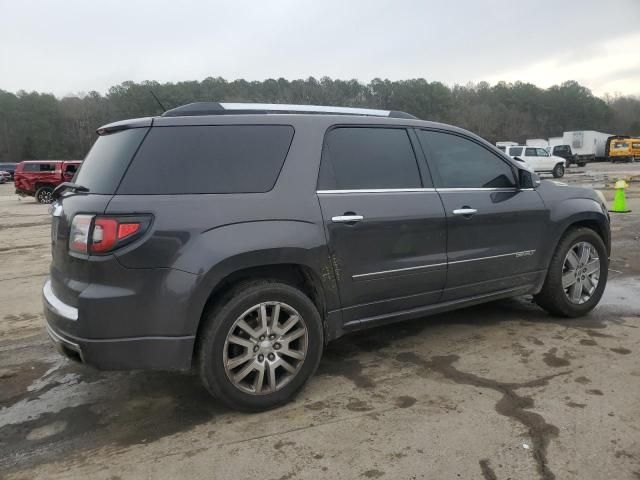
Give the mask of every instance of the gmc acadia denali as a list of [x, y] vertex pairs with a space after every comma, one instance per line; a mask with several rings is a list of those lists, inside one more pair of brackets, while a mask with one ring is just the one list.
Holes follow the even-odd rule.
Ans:
[[100, 369], [187, 369], [196, 367], [206, 388], [217, 398], [233, 408], [249, 411], [270, 409], [291, 399], [318, 367], [324, 344], [348, 332], [517, 295], [533, 294], [536, 302], [553, 315], [572, 317], [586, 314], [596, 306], [606, 285], [611, 232], [605, 206], [595, 191], [545, 180], [477, 136], [459, 128], [417, 119], [403, 112], [334, 107], [252, 104], [196, 103], [173, 109], [158, 117], [121, 121], [97, 129], [99, 136], [72, 183], [64, 183], [54, 191], [51, 271], [43, 289], [47, 332], [62, 353]]

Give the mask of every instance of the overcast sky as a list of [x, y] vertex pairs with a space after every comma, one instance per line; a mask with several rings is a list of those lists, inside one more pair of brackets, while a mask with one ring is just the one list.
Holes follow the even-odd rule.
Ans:
[[490, 82], [523, 80], [545, 87], [573, 78], [599, 95], [607, 93], [640, 94], [640, 0], [432, 0], [365, 0], [284, 0], [280, 1], [130, 0], [66, 0], [60, 1], [0, 0], [0, 88], [8, 91], [29, 90], [51, 92], [59, 96], [94, 90], [104, 93], [109, 87], [127, 80], [157, 80], [161, 82], [204, 79], [209, 76], [253, 80], [283, 77], [289, 79], [326, 76], [367, 81], [376, 77], [398, 79], [422, 77], [451, 85], [485, 80]]

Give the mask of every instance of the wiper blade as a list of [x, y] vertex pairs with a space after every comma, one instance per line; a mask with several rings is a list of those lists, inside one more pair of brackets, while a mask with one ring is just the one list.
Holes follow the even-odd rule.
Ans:
[[74, 192], [84, 193], [89, 192], [89, 188], [75, 183], [69, 182], [63, 182], [56, 187], [52, 193], [53, 200], [57, 199], [61, 196], [63, 192], [67, 190], [71, 190]]

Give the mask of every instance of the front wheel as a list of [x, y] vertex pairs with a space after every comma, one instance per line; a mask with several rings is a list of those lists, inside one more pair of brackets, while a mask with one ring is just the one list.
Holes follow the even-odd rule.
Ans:
[[593, 230], [586, 228], [578, 228], [567, 233], [559, 243], [550, 263], [545, 282], [539, 294], [535, 296], [536, 303], [553, 315], [568, 317], [575, 317], [584, 315], [593, 309], [601, 299], [606, 285], [608, 270], [608, 259], [605, 245], [600, 236]]
[[559, 162], [554, 168], [552, 172], [554, 178], [559, 178], [563, 177], [565, 172], [565, 168], [563, 164]]
[[313, 374], [319, 365], [323, 344], [323, 331], [321, 318], [313, 302], [301, 291], [289, 285], [274, 281], [260, 280], [239, 285], [208, 311], [202, 319], [205, 323], [198, 340], [198, 365], [202, 382], [212, 395], [231, 408], [246, 411], [259, 411], [271, 409], [288, 402]]
[[42, 204], [48, 204], [52, 203], [53, 199], [52, 194], [54, 189], [49, 186], [44, 186], [39, 188], [36, 192], [35, 197], [38, 202]]

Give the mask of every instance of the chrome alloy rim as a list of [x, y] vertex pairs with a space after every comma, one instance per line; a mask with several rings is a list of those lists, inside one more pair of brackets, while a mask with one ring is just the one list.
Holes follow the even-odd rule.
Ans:
[[226, 375], [235, 387], [246, 393], [261, 395], [272, 393], [282, 388], [294, 378], [304, 362], [308, 347], [308, 330], [303, 318], [293, 307], [281, 302], [264, 302], [250, 308], [237, 318], [226, 337], [223, 352], [223, 359]]
[[582, 304], [589, 300], [597, 288], [600, 274], [600, 261], [598, 257], [597, 251], [593, 245], [588, 242], [579, 242], [572, 246], [567, 253], [563, 264], [562, 281], [563, 290], [569, 301], [575, 304]]
[[52, 192], [48, 190], [44, 190], [46, 191], [41, 191], [39, 194], [39, 199], [40, 203], [47, 204], [51, 204], [53, 199], [52, 194]]

